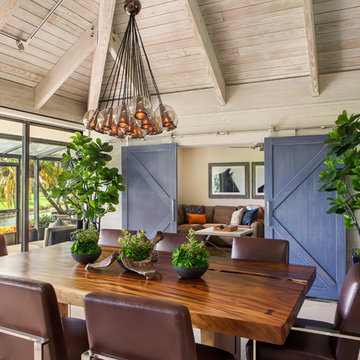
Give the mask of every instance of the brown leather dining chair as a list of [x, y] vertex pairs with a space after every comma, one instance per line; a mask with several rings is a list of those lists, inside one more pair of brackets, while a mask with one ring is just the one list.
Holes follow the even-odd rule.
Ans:
[[4, 234], [0, 234], [0, 256], [3, 256], [8, 255], [8, 252], [5, 238]]
[[203, 345], [195, 344], [191, 323], [190, 315], [187, 307], [174, 303], [140, 297], [95, 292], [87, 294], [84, 298], [85, 313], [90, 347], [87, 357], [97, 355], [120, 359], [175, 360], [234, 360], [233, 356], [226, 351]]
[[88, 345], [85, 320], [70, 318], [61, 319], [55, 292], [51, 284], [43, 282], [7, 276], [0, 276], [0, 359], [12, 360], [27, 359], [62, 360], [80, 360], [82, 353], [88, 349]]
[[254, 261], [280, 263], [289, 264], [289, 242], [286, 240], [271, 239], [265, 238], [245, 237], [233, 238], [231, 258], [234, 259]]
[[[173, 252], [175, 248], [179, 248], [183, 243], [187, 241], [187, 237], [186, 239], [187, 234], [185, 233], [163, 233], [164, 237], [165, 238], [155, 245], [155, 250], [169, 252]], [[200, 236], [196, 236], [197, 240], [200, 242], [203, 238]]]
[[[357, 360], [359, 351], [360, 339], [360, 262], [352, 267], [347, 275], [344, 283], [341, 292], [336, 311], [334, 324], [313, 320], [301, 319], [297, 319], [284, 344], [280, 346], [260, 342], [256, 342], [256, 358], [259, 360], [281, 360], [285, 359], [298, 360]], [[246, 345], [247, 359], [251, 360], [253, 355], [253, 344], [251, 340]], [[353, 335], [358, 341], [352, 339]], [[324, 332], [320, 329], [328, 329]]]

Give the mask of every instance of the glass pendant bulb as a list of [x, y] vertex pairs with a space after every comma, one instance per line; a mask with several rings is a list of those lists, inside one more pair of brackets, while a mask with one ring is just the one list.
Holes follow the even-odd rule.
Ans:
[[145, 136], [145, 132], [142, 130], [140, 126], [135, 123], [135, 124], [131, 138], [135, 139], [136, 138], [143, 138]]
[[95, 130], [97, 122], [97, 118], [99, 113], [99, 109], [98, 108], [94, 110], [90, 110], [85, 113], [83, 118], [83, 122], [86, 128], [90, 130]]
[[176, 114], [174, 110], [171, 106], [167, 105], [160, 104], [158, 108], [156, 109], [155, 114], [156, 118], [160, 121], [162, 125], [166, 130], [170, 131], [170, 130], [166, 128], [171, 128], [172, 130], [176, 129], [178, 123], [178, 119]]
[[141, 121], [145, 119], [151, 111], [151, 104], [149, 99], [145, 97], [141, 96], [136, 96], [131, 99], [129, 107], [130, 111], [134, 114], [135, 119]]
[[104, 109], [100, 111], [97, 118], [97, 123], [95, 131], [99, 132], [100, 133], [104, 133], [103, 126], [106, 114], [108, 109]]
[[128, 127], [130, 123], [129, 118], [130, 118], [130, 114], [128, 106], [124, 103], [116, 109], [116, 111], [118, 115], [119, 120], [118, 121], [118, 125], [120, 128], [124, 128]]
[[130, 119], [129, 125], [125, 128], [125, 134], [131, 137], [134, 133], [135, 121], [133, 117], [131, 118]]
[[101, 127], [104, 132], [107, 132], [111, 130], [111, 128], [113, 117], [113, 110], [112, 106], [101, 111], [99, 117], [101, 116], [104, 119]]

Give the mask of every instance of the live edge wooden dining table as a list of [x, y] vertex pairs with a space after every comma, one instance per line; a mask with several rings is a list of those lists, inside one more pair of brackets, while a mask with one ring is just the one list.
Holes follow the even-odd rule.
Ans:
[[[97, 272], [86, 272], [84, 266], [75, 262], [70, 254], [71, 243], [67, 242], [28, 252], [0, 257], [0, 274], [39, 280], [51, 283], [55, 289], [59, 303], [82, 306], [84, 295], [91, 291], [98, 291], [140, 296], [170, 301], [182, 304], [189, 308], [193, 326], [208, 334], [216, 332], [277, 344], [283, 344], [303, 303], [305, 296], [315, 279], [315, 267], [232, 260], [228, 258], [211, 257], [209, 270], [200, 279], [194, 280], [180, 279], [171, 266], [171, 254], [159, 252], [159, 260], [154, 266], [162, 273], [162, 280], [148, 280], [134, 273], [124, 272], [116, 262], [109, 267]], [[111, 254], [114, 248], [103, 246], [103, 252], [99, 260], [103, 259]]]

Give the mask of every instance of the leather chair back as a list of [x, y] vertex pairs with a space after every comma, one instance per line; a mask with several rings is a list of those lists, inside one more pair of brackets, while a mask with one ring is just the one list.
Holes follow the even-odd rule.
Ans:
[[8, 255], [8, 252], [5, 238], [4, 234], [1, 233], [0, 236], [0, 256], [3, 256]]
[[[187, 237], [186, 239], [187, 234], [183, 233], [163, 233], [165, 238], [155, 245], [155, 250], [169, 252], [173, 252], [175, 248], [176, 248], [180, 247], [183, 243], [187, 241]], [[200, 242], [203, 238], [200, 236], [196, 236], [197, 240]]]
[[[120, 245], [118, 242], [119, 237], [123, 237], [122, 230], [123, 229], [102, 229], [100, 230], [99, 239], [99, 245], [111, 246], [116, 247], [120, 247]], [[137, 232], [138, 231], [127, 230], [132, 234], [136, 234]]]
[[[50, 340], [48, 344], [44, 345], [44, 360], [62, 360], [67, 359], [63, 330], [56, 297], [53, 287], [47, 283], [13, 277], [0, 276], [0, 325], [9, 328], [45, 338]], [[12, 360], [27, 359], [33, 359], [34, 346], [32, 342], [0, 333], [0, 359]]]
[[89, 293], [84, 298], [85, 311], [90, 349], [99, 354], [128, 359], [167, 360], [196, 360], [196, 350], [189, 312], [186, 307], [173, 303], [146, 298], [104, 293]]
[[231, 258], [234, 259], [265, 262], [283, 263], [288, 264], [289, 262], [289, 242], [286, 240], [269, 239], [265, 238], [245, 237], [233, 238]]
[[[335, 316], [334, 329], [338, 330], [345, 333], [356, 334], [360, 337], [360, 263], [357, 263], [352, 266], [346, 277], [345, 281], [342, 288]], [[355, 341], [340, 339], [334, 339], [336, 360], [340, 360], [357, 359], [359, 351], [359, 342]]]

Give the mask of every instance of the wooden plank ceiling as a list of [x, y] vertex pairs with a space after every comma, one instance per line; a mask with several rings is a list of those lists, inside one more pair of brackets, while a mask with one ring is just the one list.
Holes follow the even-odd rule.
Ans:
[[[210, 39], [227, 86], [231, 85], [295, 77], [310, 76], [307, 38], [305, 29], [303, 0], [197, 0]], [[140, 29], [160, 91], [166, 93], [214, 87], [214, 83], [205, 61], [203, 52], [195, 35], [191, 17], [185, 5], [186, 0], [142, 0], [143, 9], [137, 18]], [[19, 53], [14, 40], [0, 35], [0, 78], [9, 80], [35, 88], [41, 81], [97, 19], [100, 0], [65, 0], [24, 50]], [[320, 74], [360, 69], [360, 0], [313, 0], [318, 63]], [[0, 30], [25, 40], [58, 1], [53, 0], [19, 0], [17, 6]], [[92, 58], [91, 53], [86, 58], [57, 90], [56, 94], [86, 103], [88, 96]], [[120, 38], [125, 30], [128, 18], [123, 9], [123, 0], [117, 0], [113, 26]], [[105, 65], [104, 82], [109, 74], [114, 59], [108, 54]]]

